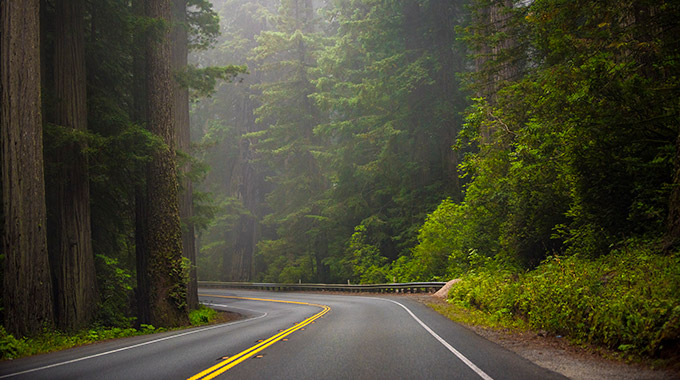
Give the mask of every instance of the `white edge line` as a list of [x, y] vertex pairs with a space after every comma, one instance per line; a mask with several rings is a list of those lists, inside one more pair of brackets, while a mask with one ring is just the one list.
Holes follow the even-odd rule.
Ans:
[[482, 370], [473, 363], [462, 354], [437, 334], [429, 327], [416, 316], [412, 311], [402, 304], [398, 302], [389, 299], [379, 298], [375, 298], [391, 302], [400, 306], [404, 309], [428, 332], [451, 352], [456, 356], [471, 369], [480, 376], [483, 380], [494, 380]]
[[[73, 363], [98, 357], [144, 346], [175, 338], [214, 329], [256, 320], [266, 317], [269, 314], [265, 312], [263, 314], [256, 317], [208, 327], [202, 329], [194, 330], [166, 337], [129, 346], [84, 357], [35, 368], [13, 373], [0, 376], [0, 379], [7, 378], [43, 370]], [[236, 308], [236, 307], [218, 304], [209, 304], [212, 306], [217, 306], [229, 308]], [[237, 308], [240, 309], [255, 312], [249, 309]]]

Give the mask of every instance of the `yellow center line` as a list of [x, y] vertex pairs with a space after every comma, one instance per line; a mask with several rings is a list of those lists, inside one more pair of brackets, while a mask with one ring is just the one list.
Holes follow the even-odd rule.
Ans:
[[283, 303], [320, 307], [322, 311], [287, 329], [221, 362], [189, 378], [188, 380], [195, 380], [199, 379], [206, 380], [212, 379], [230, 369], [249, 358], [254, 356], [261, 351], [294, 332], [312, 323], [316, 320], [320, 318], [332, 309], [325, 305], [294, 301], [275, 300], [271, 299], [241, 297], [204, 294], [199, 295], [202, 296], [236, 299]]

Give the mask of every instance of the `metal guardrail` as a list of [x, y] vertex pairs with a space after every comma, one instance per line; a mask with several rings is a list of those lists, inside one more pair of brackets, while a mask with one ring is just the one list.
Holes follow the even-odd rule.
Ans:
[[266, 283], [230, 282], [198, 281], [199, 287], [250, 289], [274, 291], [330, 291], [351, 292], [355, 293], [362, 292], [387, 293], [431, 293], [435, 292], [445, 285], [447, 282], [416, 282], [404, 283], [355, 285], [353, 284], [316, 284], [300, 283], [296, 284]]

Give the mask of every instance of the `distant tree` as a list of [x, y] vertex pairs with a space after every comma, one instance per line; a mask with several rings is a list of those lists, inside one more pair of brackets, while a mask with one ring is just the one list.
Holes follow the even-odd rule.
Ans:
[[[253, 112], [260, 104], [258, 84], [264, 79], [259, 62], [251, 60], [248, 64], [249, 75], [242, 77], [237, 85], [220, 84], [211, 98], [202, 98], [193, 104], [192, 123], [194, 139], [202, 145], [200, 156], [210, 167], [204, 182], [200, 186], [200, 192], [215, 194], [215, 217], [200, 234], [201, 251], [199, 262], [200, 275], [204, 278], [228, 281], [248, 281], [252, 279], [256, 244], [263, 234], [263, 229], [259, 223], [266, 209], [264, 197], [271, 186], [264, 180], [270, 173], [259, 161], [252, 139], [243, 136], [267, 127], [263, 124], [257, 124]], [[264, 30], [272, 28], [267, 16], [275, 6], [272, 0], [233, 0], [215, 5], [220, 15], [221, 34], [214, 48], [192, 52], [192, 63], [200, 67], [208, 67], [226, 62], [247, 62], [256, 44], [256, 37]]]
[[[313, 0], [287, 0], [282, 2], [278, 14], [272, 17], [275, 21], [275, 31], [263, 31], [257, 38], [258, 45], [253, 51], [255, 60], [260, 63], [264, 78], [258, 87], [263, 92], [259, 98], [261, 106], [254, 111], [257, 119], [265, 128], [248, 136], [263, 163], [273, 173], [269, 178], [273, 189], [267, 196], [267, 203], [272, 212], [265, 217], [265, 222], [277, 231], [277, 239], [263, 242], [259, 249], [265, 266], [276, 261], [284, 265], [272, 265], [269, 271], [274, 281], [324, 281], [328, 276], [327, 266], [324, 261], [327, 256], [327, 241], [324, 230], [324, 223], [319, 202], [328, 186], [328, 182], [324, 175], [315, 152], [323, 149], [325, 139], [314, 133], [314, 128], [324, 117], [310, 97], [314, 90], [312, 82], [317, 55], [324, 42]], [[281, 271], [287, 267], [288, 276], [280, 277]], [[298, 274], [301, 266], [305, 268], [303, 279]]]
[[3, 297], [6, 330], [17, 336], [37, 334], [53, 323], [53, 304], [49, 262], [46, 238], [46, 217], [43, 152], [41, 101], [40, 39], [39, 0], [6, 0], [1, 3], [1, 56], [0, 81], [2, 88], [1, 104], [3, 199], [4, 226], [3, 251], [5, 258]]
[[230, 197], [224, 197], [225, 212], [203, 236], [202, 262], [220, 262], [223, 268], [219, 276], [242, 278], [251, 252], [256, 251], [254, 270], [255, 278], [272, 279], [344, 281], [352, 274], [347, 246], [357, 224], [366, 226], [365, 239], [390, 261], [406, 253], [417, 237], [417, 227], [443, 197], [461, 198], [458, 174], [459, 153], [451, 149], [462, 121], [459, 114], [467, 104], [456, 74], [464, 69], [464, 53], [456, 51], [456, 27], [464, 18], [462, 2], [438, 1], [335, 1], [322, 3], [302, 1], [273, 2], [232, 0], [224, 3], [225, 35], [230, 36], [219, 50], [195, 56], [198, 63], [219, 56], [251, 57], [251, 74], [238, 88], [218, 91], [213, 99], [199, 103], [194, 114], [207, 140], [218, 146], [208, 149], [211, 166], [228, 168], [209, 172], [207, 181], [220, 190], [225, 186]]
[[[336, 254], [342, 251], [355, 225], [362, 225], [366, 228], [365, 237], [390, 261], [407, 254], [416, 240], [418, 227], [429, 212], [445, 197], [461, 198], [461, 187], [458, 176], [459, 153], [451, 150], [463, 120], [458, 116], [466, 105], [465, 95], [461, 92], [457, 75], [465, 69], [465, 53], [456, 44], [456, 27], [464, 20], [462, 3], [447, 1], [393, 1], [377, 3], [358, 0], [350, 2], [337, 1], [329, 13], [338, 32], [333, 45], [320, 54], [319, 67], [322, 74], [316, 82], [316, 92], [312, 95], [322, 109], [329, 114], [329, 122], [318, 126], [315, 131], [332, 141], [323, 154], [324, 171], [333, 184], [325, 212], [333, 226], [329, 235]], [[338, 263], [348, 259], [333, 257], [331, 261]]]

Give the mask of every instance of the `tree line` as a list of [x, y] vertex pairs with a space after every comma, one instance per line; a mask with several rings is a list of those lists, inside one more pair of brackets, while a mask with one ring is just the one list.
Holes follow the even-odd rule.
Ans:
[[298, 282], [380, 282], [447, 279], [468, 271], [480, 257], [498, 257], [526, 270], [540, 264], [547, 256], [573, 254], [594, 258], [637, 240], [661, 254], [675, 251], [678, 237], [678, 42], [678, 5], [668, 1], [610, 1], [512, 0], [404, 1], [227, 0], [215, 3], [223, 17], [222, 36], [214, 49], [195, 53], [191, 60], [205, 65], [225, 60], [248, 63], [250, 74], [237, 87], [219, 87], [213, 97], [194, 103], [193, 138], [201, 144], [197, 154], [212, 168], [200, 189], [218, 195], [210, 210], [216, 216], [199, 236], [199, 276], [208, 280]]
[[212, 68], [213, 74], [187, 67], [188, 50], [208, 47], [218, 33], [218, 19], [208, 2], [201, 0], [94, 0], [8, 0], [1, 4], [2, 161], [3, 231], [2, 259], [4, 266], [2, 286], [4, 328], [16, 336], [30, 336], [55, 327], [63, 331], [79, 330], [94, 323], [112, 326], [144, 323], [170, 327], [186, 323], [188, 310], [197, 307], [192, 191], [186, 162], [180, 159], [189, 149], [189, 87], [181, 78], [190, 74], [229, 79], [243, 68], [233, 66]]

